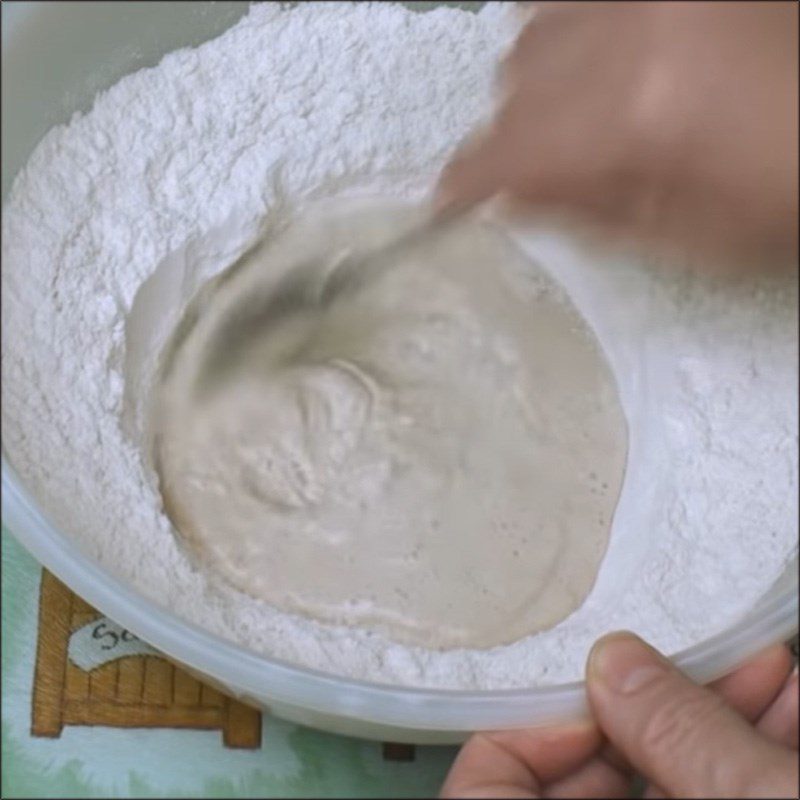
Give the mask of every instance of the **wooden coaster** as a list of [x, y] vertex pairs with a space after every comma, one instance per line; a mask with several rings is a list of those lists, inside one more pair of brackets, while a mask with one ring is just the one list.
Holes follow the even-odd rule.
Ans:
[[33, 691], [31, 733], [35, 736], [59, 737], [64, 725], [101, 725], [115, 727], [153, 727], [221, 730], [224, 746], [235, 748], [258, 748], [261, 744], [261, 713], [201, 682], [159, 654], [133, 655], [116, 659], [87, 671], [77, 666], [68, 656], [69, 640], [74, 631], [103, 616], [47, 571], [43, 569], [40, 593], [38, 639]]
[[415, 757], [415, 746], [409, 744], [384, 742], [382, 746], [382, 755], [384, 760], [391, 761], [403, 761], [407, 762], [414, 761]]

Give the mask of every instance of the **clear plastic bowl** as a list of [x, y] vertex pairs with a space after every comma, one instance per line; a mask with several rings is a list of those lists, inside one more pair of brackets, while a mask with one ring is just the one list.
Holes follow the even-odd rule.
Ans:
[[[573, 719], [586, 712], [582, 682], [535, 689], [494, 691], [452, 691], [404, 688], [346, 679], [262, 657], [171, 615], [93, 563], [41, 510], [3, 453], [2, 464], [2, 512], [4, 524], [39, 561], [93, 606], [201, 677], [229, 693], [256, 704], [285, 719], [338, 733], [414, 744], [459, 742], [469, 731], [533, 726]], [[3, 4], [3, 193], [41, 136], [53, 125], [67, 120], [75, 110], [87, 110], [94, 94], [130, 71], [157, 62], [164, 53], [181, 46], [197, 44], [221, 32], [246, 10], [247, 3], [90, 3], [55, 2]], [[706, 682], [726, 673], [767, 645], [789, 638], [798, 628], [798, 580], [796, 559], [750, 613], [723, 632], [673, 656], [676, 663], [698, 681]]]

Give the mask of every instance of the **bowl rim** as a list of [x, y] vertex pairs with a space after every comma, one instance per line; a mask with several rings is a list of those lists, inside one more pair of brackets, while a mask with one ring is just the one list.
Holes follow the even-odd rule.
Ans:
[[[280, 702], [323, 713], [408, 729], [465, 731], [479, 729], [523, 727], [577, 717], [587, 712], [582, 681], [536, 688], [488, 690], [430, 689], [364, 681], [306, 668], [256, 653], [186, 621], [119, 580], [81, 551], [80, 546], [47, 516], [2, 451], [2, 517], [5, 527], [36, 559], [94, 607], [174, 659], [217, 680], [237, 696], [247, 694], [264, 703]], [[798, 630], [797, 577], [792, 585], [775, 597], [763, 602], [730, 629], [673, 655], [673, 660], [696, 680], [705, 682], [725, 673], [765, 646], [788, 637]], [[26, 19], [47, 12], [44, 6], [33, 3], [2, 5], [4, 66], [8, 55], [5, 47]]]
[[[112, 573], [89, 558], [44, 514], [3, 453], [2, 458], [2, 515], [5, 526], [38, 561], [93, 606], [166, 655], [218, 681], [235, 694], [269, 705], [273, 701], [325, 714], [403, 728], [459, 731], [527, 727], [578, 718], [587, 713], [583, 681], [520, 689], [474, 690], [409, 687], [339, 676], [256, 653], [181, 618], [114, 577]], [[787, 590], [759, 605], [729, 629], [670, 656], [675, 664], [703, 684], [724, 674], [766, 646], [789, 638], [798, 628], [797, 578]]]

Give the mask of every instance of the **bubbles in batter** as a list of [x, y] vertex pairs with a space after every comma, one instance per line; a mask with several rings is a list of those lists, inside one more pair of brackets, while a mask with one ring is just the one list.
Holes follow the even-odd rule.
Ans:
[[397, 266], [331, 306], [323, 315], [297, 314], [245, 341], [211, 391], [198, 392], [209, 344], [243, 298], [262, 290], [298, 261], [312, 255], [326, 257], [342, 247], [373, 246], [415, 221], [415, 211], [394, 206], [304, 216], [209, 293], [197, 318], [184, 326], [156, 392], [152, 421], [156, 461], [165, 507], [180, 535], [205, 566], [242, 591], [284, 610], [332, 623], [380, 629], [396, 641], [433, 648], [484, 648], [507, 643], [556, 624], [579, 606], [590, 591], [604, 553], [624, 471], [628, 436], [613, 377], [592, 333], [558, 287], [497, 229], [474, 221], [461, 222], [436, 241], [409, 252]]

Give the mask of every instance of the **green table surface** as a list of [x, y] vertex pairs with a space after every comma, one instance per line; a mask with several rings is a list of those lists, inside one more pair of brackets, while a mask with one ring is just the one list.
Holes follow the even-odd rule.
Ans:
[[59, 738], [31, 737], [31, 695], [37, 634], [39, 584], [42, 569], [5, 529], [2, 538], [2, 798], [185, 797], [211, 798], [288, 797], [435, 797], [456, 751], [451, 747], [417, 747], [413, 762], [385, 761], [380, 744], [322, 733], [263, 715], [262, 746], [257, 750], [233, 750], [223, 746], [219, 731], [160, 729], [127, 729], [98, 726], [65, 726]]

